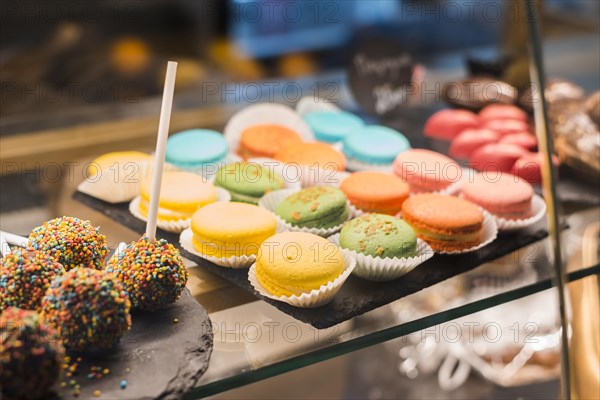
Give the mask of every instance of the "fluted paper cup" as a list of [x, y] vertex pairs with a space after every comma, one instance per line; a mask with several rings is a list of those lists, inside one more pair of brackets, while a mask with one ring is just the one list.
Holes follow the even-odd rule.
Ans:
[[237, 269], [249, 268], [256, 260], [256, 255], [245, 256], [217, 257], [201, 253], [193, 246], [193, 233], [191, 228], [187, 228], [181, 233], [179, 241], [182, 248], [188, 252], [204, 259], [222, 267]]
[[495, 216], [499, 231], [505, 232], [509, 231], [513, 231], [525, 228], [532, 225], [536, 223], [544, 217], [546, 213], [546, 204], [543, 198], [536, 194], [533, 195], [532, 202], [532, 216], [527, 218], [521, 219], [508, 219], [496, 216]]

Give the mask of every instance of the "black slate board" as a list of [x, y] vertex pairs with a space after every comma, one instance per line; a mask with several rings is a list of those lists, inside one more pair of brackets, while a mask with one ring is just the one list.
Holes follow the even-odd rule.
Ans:
[[[82, 359], [77, 368], [78, 374], [70, 378], [62, 378], [68, 383], [73, 378], [81, 387], [81, 392], [78, 398], [85, 399], [95, 398], [94, 391], [98, 390], [102, 393], [99, 398], [112, 399], [178, 399], [194, 387], [208, 367], [213, 345], [212, 325], [206, 310], [192, 297], [186, 288], [179, 300], [167, 308], [152, 312], [134, 311], [132, 315], [132, 328], [115, 348], [99, 353], [80, 355]], [[88, 379], [87, 375], [93, 365], [109, 369], [111, 373], [99, 379]], [[68, 385], [57, 390], [61, 398], [70, 399], [74, 398], [72, 388]], [[120, 383], [123, 379], [127, 381], [126, 389], [120, 389]], [[174, 318], [178, 319], [178, 323], [173, 322]]]
[[[182, 255], [215, 274], [246, 290], [296, 319], [310, 324], [319, 329], [330, 327], [377, 308], [459, 274], [473, 269], [486, 262], [493, 260], [541, 240], [548, 235], [544, 220], [527, 229], [509, 234], [501, 234], [494, 242], [475, 252], [457, 255], [436, 255], [409, 273], [394, 281], [388, 282], [370, 282], [351, 275], [331, 303], [317, 309], [307, 309], [297, 308], [284, 303], [265, 298], [253, 290], [247, 278], [247, 270], [223, 268], [181, 249]], [[76, 192], [74, 198], [94, 209], [99, 211], [137, 232], [144, 233], [145, 223], [132, 216], [128, 210], [128, 204], [110, 204], [81, 193]], [[164, 238], [179, 248], [179, 235], [159, 230], [157, 236]]]

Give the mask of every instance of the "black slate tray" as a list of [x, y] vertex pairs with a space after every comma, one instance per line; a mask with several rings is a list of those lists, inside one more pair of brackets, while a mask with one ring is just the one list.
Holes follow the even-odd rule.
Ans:
[[[303, 309], [266, 298], [254, 291], [247, 278], [247, 270], [223, 268], [181, 249], [183, 256], [195, 262], [200, 266], [244, 289], [298, 320], [308, 323], [319, 329], [330, 327], [416, 292], [459, 274], [473, 269], [486, 262], [493, 260], [539, 241], [548, 235], [545, 220], [540, 222], [524, 230], [507, 234], [502, 234], [493, 242], [475, 252], [457, 255], [445, 255], [437, 254], [414, 270], [398, 279], [390, 282], [371, 282], [351, 275], [331, 303], [317, 309]], [[145, 231], [145, 222], [138, 220], [129, 213], [127, 204], [110, 204], [77, 191], [74, 198], [92, 208], [101, 212], [120, 223], [141, 234]], [[157, 236], [164, 238], [179, 248], [179, 235], [159, 230]]]
[[[213, 345], [212, 326], [206, 310], [191, 295], [186, 288], [179, 300], [167, 308], [152, 312], [134, 311], [132, 315], [132, 328], [115, 348], [100, 353], [76, 355], [82, 358], [75, 376], [62, 378], [68, 385], [57, 389], [60, 398], [73, 399], [73, 391], [69, 384], [70, 379], [75, 380], [81, 387], [80, 399], [92, 399], [96, 390], [101, 391], [99, 399], [178, 399], [194, 387], [208, 367]], [[109, 369], [110, 373], [99, 379], [88, 379], [87, 375], [93, 365]], [[120, 388], [120, 380], [127, 380], [127, 386], [124, 390]], [[177, 317], [178, 323], [172, 322]]]

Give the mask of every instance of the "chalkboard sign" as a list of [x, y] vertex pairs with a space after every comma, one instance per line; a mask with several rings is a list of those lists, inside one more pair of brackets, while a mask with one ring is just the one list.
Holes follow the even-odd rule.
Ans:
[[400, 44], [389, 39], [371, 38], [360, 43], [349, 60], [348, 71], [349, 86], [356, 101], [367, 112], [379, 116], [393, 113], [408, 102], [409, 97], [418, 92], [418, 85], [413, 84], [413, 77], [414, 65], [412, 56], [404, 50]]

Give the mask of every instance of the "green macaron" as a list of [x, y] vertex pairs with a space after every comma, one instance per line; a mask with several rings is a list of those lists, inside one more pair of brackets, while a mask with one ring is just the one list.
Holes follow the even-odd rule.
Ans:
[[282, 177], [277, 173], [271, 169], [256, 163], [246, 162], [234, 162], [221, 167], [217, 172], [214, 183], [216, 186], [221, 187], [229, 191], [232, 201], [243, 202], [257, 204], [259, 199], [264, 195], [272, 191], [285, 188], [285, 183]]
[[342, 191], [333, 187], [317, 186], [304, 189], [291, 195], [278, 204], [276, 208], [275, 213], [287, 222], [295, 226], [310, 228], [330, 228], [341, 224], [348, 219], [347, 199]]
[[411, 227], [404, 221], [395, 217], [388, 215], [371, 213], [363, 215], [350, 221], [344, 225], [340, 233], [339, 240], [340, 247], [375, 257], [388, 258], [392, 258], [411, 257], [416, 255], [416, 251], [417, 241], [415, 233]]

